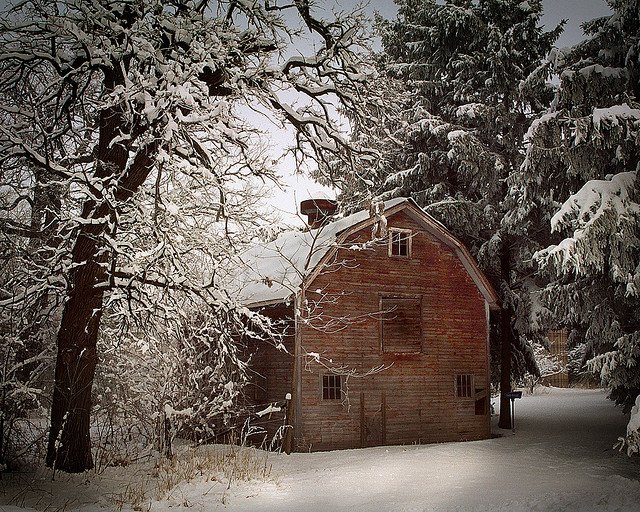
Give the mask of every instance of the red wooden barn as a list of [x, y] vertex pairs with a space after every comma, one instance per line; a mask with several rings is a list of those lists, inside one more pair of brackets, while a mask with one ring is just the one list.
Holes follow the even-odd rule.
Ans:
[[466, 248], [447, 229], [432, 218], [411, 199], [401, 198], [378, 204], [377, 211], [363, 211], [332, 221], [335, 205], [325, 200], [303, 201], [301, 210], [309, 216], [309, 230], [285, 232], [271, 243], [245, 252], [242, 297], [247, 306], [286, 322], [288, 329], [280, 350], [267, 345], [259, 345], [251, 362], [256, 375], [250, 390], [257, 403], [280, 401], [290, 394], [289, 420], [293, 426], [289, 447], [299, 451], [350, 448], [380, 445], [472, 440], [490, 437], [489, 388], [489, 312], [498, 306], [497, 295]]

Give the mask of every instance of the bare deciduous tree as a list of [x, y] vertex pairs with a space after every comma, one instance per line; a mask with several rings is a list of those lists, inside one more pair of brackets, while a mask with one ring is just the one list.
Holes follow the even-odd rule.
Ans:
[[[364, 42], [359, 13], [328, 22], [317, 18], [306, 0], [283, 4], [268, 0], [253, 2], [190, 0], [29, 1], [13, 2], [0, 21], [0, 115], [10, 120], [0, 128], [0, 160], [5, 188], [11, 179], [3, 168], [13, 168], [21, 186], [4, 193], [3, 208], [13, 213], [2, 218], [3, 234], [19, 241], [43, 236], [43, 227], [25, 226], [14, 214], [23, 208], [33, 214], [40, 190], [60, 200], [59, 211], [51, 210], [55, 242], [48, 247], [46, 268], [53, 274], [31, 287], [25, 282], [17, 283], [22, 297], [32, 296], [55, 281], [57, 294], [64, 299], [57, 339], [57, 355], [47, 465], [75, 473], [92, 467], [89, 425], [92, 386], [97, 360], [96, 346], [106, 305], [123, 296], [125, 305], [133, 304], [132, 297], [152, 311], [158, 297], [147, 289], [195, 296], [208, 305], [228, 304], [228, 299], [217, 289], [215, 276], [204, 284], [182, 263], [189, 258], [168, 226], [181, 214], [181, 207], [165, 197], [195, 182], [217, 196], [204, 214], [190, 217], [201, 223], [216, 223], [225, 248], [231, 244], [234, 224], [232, 198], [252, 176], [270, 180], [274, 173], [252, 150], [261, 134], [244, 113], [256, 110], [296, 130], [295, 154], [329, 170], [336, 160], [355, 170], [360, 158], [370, 159], [375, 153], [349, 140], [336, 119], [334, 105], [340, 105], [357, 118], [366, 98], [367, 75], [365, 58], [358, 52]], [[317, 44], [314, 54], [287, 56], [286, 49], [301, 33], [288, 27], [283, 14], [293, 12]], [[25, 91], [24, 101], [17, 105], [10, 97], [15, 90]], [[146, 222], [134, 237], [132, 226]], [[294, 106], [285, 99], [305, 97]]]

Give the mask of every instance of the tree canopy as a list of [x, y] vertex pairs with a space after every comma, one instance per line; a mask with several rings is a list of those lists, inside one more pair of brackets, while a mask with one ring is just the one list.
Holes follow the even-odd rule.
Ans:
[[[0, 225], [4, 244], [10, 246], [14, 274], [5, 277], [0, 303], [5, 320], [20, 310], [42, 311], [44, 302], [52, 309], [43, 322], [58, 324], [56, 372], [47, 463], [64, 471], [81, 471], [92, 466], [88, 421], [97, 356], [97, 341], [110, 315], [118, 329], [141, 328], [152, 318], [164, 321], [181, 316], [184, 300], [221, 314], [234, 323], [247, 320], [245, 311], [234, 306], [220, 286], [218, 267], [241, 239], [248, 240], [257, 226], [251, 182], [274, 179], [274, 172], [259, 143], [264, 132], [254, 120], [262, 115], [295, 129], [297, 160], [310, 159], [321, 168], [336, 160], [353, 169], [376, 152], [349, 140], [333, 114], [337, 104], [357, 118], [362, 115], [370, 69], [360, 51], [365, 43], [361, 12], [326, 21], [317, 16], [306, 0], [291, 3], [188, 0], [30, 1], [11, 2], [0, 21], [0, 157], [4, 212]], [[288, 50], [304, 32], [315, 41], [314, 49], [305, 55]], [[14, 329], [27, 347], [32, 337], [24, 324]], [[31, 240], [40, 241], [33, 251], [27, 251]]]
[[640, 53], [640, 6], [636, 0], [610, 2], [613, 14], [585, 24], [587, 39], [573, 48], [554, 51], [546, 62], [560, 78], [559, 87], [550, 108], [532, 123], [526, 138], [528, 143], [526, 159], [512, 183], [512, 190], [521, 205], [518, 214], [523, 223], [532, 218], [542, 218], [555, 232], [555, 243], [535, 256], [551, 280], [544, 292], [544, 299], [556, 322], [574, 331], [574, 343], [584, 343], [585, 362], [611, 390], [611, 397], [628, 412], [640, 391], [638, 355], [640, 324], [638, 293], [640, 278], [639, 184], [638, 180], [640, 120], [638, 57]]

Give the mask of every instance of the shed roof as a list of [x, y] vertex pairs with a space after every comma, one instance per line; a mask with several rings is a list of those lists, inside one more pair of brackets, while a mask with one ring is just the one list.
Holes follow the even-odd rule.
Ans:
[[[241, 270], [236, 276], [239, 300], [248, 307], [283, 303], [298, 291], [304, 279], [308, 278], [307, 286], [312, 281], [314, 275], [324, 258], [330, 256], [331, 251], [338, 248], [349, 234], [372, 225], [375, 221], [370, 215], [368, 210], [362, 210], [313, 230], [291, 230], [281, 233], [274, 241], [252, 247], [240, 255]], [[469, 252], [446, 228], [423, 210], [411, 198], [396, 198], [384, 202], [383, 215], [386, 217], [404, 209], [428, 231], [454, 250], [484, 297], [492, 308], [498, 308], [497, 295]]]

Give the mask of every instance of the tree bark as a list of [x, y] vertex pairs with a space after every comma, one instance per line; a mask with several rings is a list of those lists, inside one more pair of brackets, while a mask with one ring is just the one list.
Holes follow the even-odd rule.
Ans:
[[[507, 429], [511, 428], [511, 416], [510, 401], [505, 394], [511, 391], [511, 367], [512, 345], [512, 332], [511, 327], [513, 312], [510, 301], [503, 298], [503, 307], [501, 313], [501, 354], [500, 405], [499, 428]], [[510, 251], [507, 240], [502, 247], [501, 260], [501, 270], [503, 286], [509, 287], [510, 259]]]
[[499, 428], [507, 429], [511, 428], [511, 418], [510, 401], [505, 394], [511, 391], [511, 321], [512, 315], [510, 309], [507, 308], [502, 310], [501, 315], [501, 376], [500, 387], [501, 391], [500, 400], [500, 407]]
[[47, 466], [67, 472], [81, 472], [93, 467], [89, 426], [91, 403], [91, 392], [97, 360], [96, 347], [103, 300], [106, 271], [104, 263], [107, 259], [105, 251], [98, 254], [98, 245], [95, 237], [82, 230], [73, 250], [73, 263], [78, 265], [71, 273], [72, 287], [64, 309], [57, 340], [57, 355], [49, 437], [46, 461]]
[[[96, 198], [84, 202], [81, 218], [92, 221], [81, 225], [72, 253], [73, 266], [69, 278], [70, 286], [58, 333], [55, 378], [46, 462], [47, 466], [67, 472], [81, 472], [93, 467], [90, 436], [91, 391], [97, 362], [97, 343], [104, 296], [108, 283], [108, 264], [113, 254], [107, 249], [104, 238], [109, 222], [115, 223], [114, 207], [97, 189], [94, 193]], [[128, 164], [134, 137], [125, 145], [121, 143], [111, 145], [112, 139], [124, 132], [134, 133], [134, 126], [127, 122], [122, 105], [102, 110], [99, 121], [99, 136], [94, 177], [112, 183], [113, 197], [118, 201], [127, 201], [139, 190], [151, 171], [158, 142], [150, 144], [136, 155], [132, 162]], [[114, 72], [105, 72], [105, 85], [107, 90], [111, 90], [125, 79]], [[153, 129], [145, 125], [136, 125], [137, 135]]]

